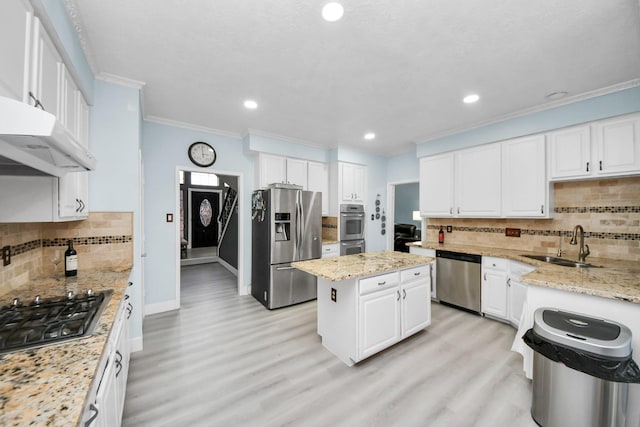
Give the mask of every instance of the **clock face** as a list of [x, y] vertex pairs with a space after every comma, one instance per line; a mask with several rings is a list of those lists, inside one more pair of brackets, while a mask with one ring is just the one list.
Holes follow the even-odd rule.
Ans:
[[202, 167], [207, 167], [212, 165], [216, 160], [216, 153], [214, 149], [208, 144], [204, 142], [196, 142], [191, 144], [188, 150], [188, 155], [191, 161], [195, 164]]

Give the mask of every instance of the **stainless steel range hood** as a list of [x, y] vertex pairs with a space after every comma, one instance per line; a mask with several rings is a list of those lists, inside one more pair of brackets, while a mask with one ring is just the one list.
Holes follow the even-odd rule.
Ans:
[[50, 113], [13, 99], [0, 96], [0, 175], [35, 176], [33, 175], [63, 176], [69, 172], [74, 172], [94, 170], [96, 165], [96, 158], [77, 141], [75, 137]]

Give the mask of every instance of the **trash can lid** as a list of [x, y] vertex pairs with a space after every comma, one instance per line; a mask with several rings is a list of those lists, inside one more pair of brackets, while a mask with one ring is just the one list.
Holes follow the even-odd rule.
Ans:
[[600, 357], [623, 358], [628, 357], [631, 353], [631, 331], [624, 325], [608, 320], [592, 317], [577, 313], [562, 311], [552, 308], [538, 308], [534, 314], [534, 324], [533, 329], [535, 333], [553, 343], [589, 353]]

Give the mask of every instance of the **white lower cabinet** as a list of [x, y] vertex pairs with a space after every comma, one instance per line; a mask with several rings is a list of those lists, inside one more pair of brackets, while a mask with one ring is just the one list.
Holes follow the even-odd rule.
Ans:
[[330, 351], [346, 364], [350, 366], [420, 331], [430, 324], [431, 320], [429, 264], [425, 264], [415, 267], [381, 274], [361, 279], [351, 279], [333, 282], [318, 277], [318, 333], [322, 338], [322, 344]]
[[518, 262], [495, 257], [482, 257], [482, 292], [481, 299], [482, 313], [491, 317], [508, 322], [518, 328], [527, 292], [527, 285], [521, 282], [520, 277], [525, 274], [534, 270], [532, 266]]
[[[437, 299], [437, 274], [436, 263], [434, 262], [429, 265], [430, 273], [430, 285], [431, 289], [430, 291], [432, 299]], [[436, 250], [427, 248], [418, 247], [410, 246], [410, 253], [418, 255], [426, 256], [431, 257], [435, 259], [436, 255]]]
[[359, 319], [359, 344], [358, 359], [363, 359], [382, 350], [399, 341], [401, 332], [400, 327], [400, 318], [399, 289], [396, 285], [391, 288], [386, 289], [367, 295], [360, 297], [359, 310], [360, 314]]
[[321, 258], [330, 258], [339, 256], [339, 243], [328, 243], [322, 245], [322, 253]]
[[129, 321], [133, 308], [129, 300], [129, 294], [126, 293], [122, 301], [108, 341], [100, 371], [102, 372], [100, 379], [94, 381], [94, 388], [90, 394], [84, 413], [82, 425], [86, 427], [112, 427], [121, 425], [128, 374], [130, 354], [129, 341]]
[[[430, 283], [428, 266], [420, 266], [401, 271], [398, 273], [360, 280], [359, 319], [359, 337], [358, 359], [361, 360], [384, 349], [413, 334], [423, 329], [430, 324]], [[383, 289], [363, 295], [377, 286]]]
[[482, 271], [481, 294], [481, 309], [482, 313], [505, 320], [508, 318], [508, 287], [507, 283], [508, 261], [503, 259], [490, 257], [482, 257]]

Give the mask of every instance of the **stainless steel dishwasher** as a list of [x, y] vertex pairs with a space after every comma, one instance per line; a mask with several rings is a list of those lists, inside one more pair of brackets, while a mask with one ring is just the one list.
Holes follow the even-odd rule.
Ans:
[[437, 296], [440, 301], [446, 303], [472, 311], [480, 313], [481, 307], [481, 256], [447, 251], [437, 250], [436, 255], [437, 287]]

